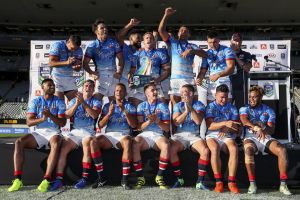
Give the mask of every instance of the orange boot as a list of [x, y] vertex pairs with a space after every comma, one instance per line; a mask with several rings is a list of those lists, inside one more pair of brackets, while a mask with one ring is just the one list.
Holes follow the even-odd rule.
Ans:
[[216, 182], [216, 185], [214, 191], [218, 193], [220, 193], [224, 192], [224, 189], [223, 182]]
[[240, 192], [235, 182], [229, 182], [228, 184], [228, 188], [230, 192], [235, 194], [239, 194]]

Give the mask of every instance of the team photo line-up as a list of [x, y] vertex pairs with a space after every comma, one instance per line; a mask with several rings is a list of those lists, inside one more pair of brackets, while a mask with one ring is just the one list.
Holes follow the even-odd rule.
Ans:
[[[103, 165], [102, 150], [114, 148], [122, 150], [122, 175], [121, 184], [124, 189], [141, 189], [146, 183], [143, 173], [141, 152], [148, 149], [160, 150], [159, 165], [155, 181], [162, 190], [170, 187], [163, 180], [167, 165], [171, 166], [177, 179], [171, 188], [184, 187], [184, 180], [181, 173], [181, 163], [177, 153], [189, 149], [199, 154], [198, 165], [198, 178], [196, 182], [196, 190], [209, 190], [204, 181], [208, 166], [211, 165], [216, 183], [214, 191], [220, 193], [225, 191], [221, 171], [220, 151], [223, 151], [229, 155], [228, 166], [228, 190], [235, 194], [240, 193], [236, 183], [236, 176], [238, 161], [238, 150], [235, 138], [242, 136], [246, 167], [250, 184], [248, 190], [248, 194], [255, 194], [257, 190], [255, 174], [255, 153], [272, 154], [278, 157], [278, 166], [280, 174], [280, 192], [286, 195], [292, 195], [287, 186], [287, 150], [272, 135], [275, 129], [275, 112], [261, 101], [265, 91], [257, 85], [247, 89], [247, 77], [252, 65], [250, 53], [241, 50], [242, 36], [238, 32], [232, 35], [230, 47], [220, 45], [218, 35], [211, 31], [207, 35], [208, 50], [204, 51], [194, 44], [187, 42], [190, 35], [189, 29], [185, 26], [180, 27], [176, 37], [166, 31], [167, 20], [177, 11], [170, 7], [165, 9], [165, 11], [158, 28], [159, 35], [166, 44], [167, 48], [156, 48], [156, 38], [152, 32], [141, 34], [131, 30], [141, 22], [134, 18], [117, 33], [116, 39], [108, 36], [108, 28], [102, 20], [96, 20], [91, 28], [97, 37], [87, 48], [83, 56], [80, 36], [72, 35], [65, 41], [58, 41], [51, 46], [49, 54], [49, 65], [51, 69], [51, 77], [43, 80], [41, 86], [43, 94], [29, 102], [27, 113], [27, 125], [34, 128], [31, 133], [17, 139], [15, 143], [14, 158], [14, 181], [7, 191], [12, 192], [20, 190], [23, 185], [22, 179], [25, 148], [50, 148], [45, 175], [37, 189], [42, 192], [57, 190], [63, 186], [64, 170], [67, 163], [67, 154], [81, 146], [83, 151], [82, 166], [82, 178], [75, 184], [75, 188], [81, 189], [89, 185], [88, 178], [93, 164], [98, 176], [97, 180], [91, 184], [93, 189], [104, 186], [107, 181], [103, 174]], [[83, 69], [95, 79], [86, 80], [79, 92], [73, 75], [73, 70], [77, 71]], [[207, 88], [207, 105], [198, 100], [197, 87], [205, 84]], [[202, 58], [200, 71], [196, 77], [193, 72], [194, 60], [195, 55]], [[60, 130], [66, 123], [66, 119], [72, 119], [74, 128], [69, 132], [63, 135]], [[136, 183], [130, 184], [128, 179], [132, 166], [137, 176]], [[96, 120], [100, 129], [105, 127], [105, 133], [96, 134], [95, 127]], [[200, 134], [200, 125], [205, 119], [207, 130]], [[110, 101], [102, 107], [102, 100], [105, 95]], [[92, 61], [96, 67], [95, 71], [91, 70], [89, 64]], [[123, 42], [129, 33], [129, 44]], [[139, 133], [134, 137], [131, 133], [133, 129]], [[169, 80], [169, 84], [162, 85], [163, 80]], [[65, 96], [69, 103], [65, 104]], [[165, 137], [168, 132], [171, 137]]]

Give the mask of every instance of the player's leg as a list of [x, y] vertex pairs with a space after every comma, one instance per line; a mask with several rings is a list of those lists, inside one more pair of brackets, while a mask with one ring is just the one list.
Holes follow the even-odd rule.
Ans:
[[208, 190], [210, 189], [206, 187], [204, 183], [204, 178], [207, 172], [207, 168], [209, 163], [210, 156], [210, 152], [205, 141], [201, 139], [196, 142], [192, 144], [192, 151], [196, 152], [200, 154], [198, 162], [198, 179], [196, 184], [196, 188], [199, 189], [204, 190]]
[[184, 150], [185, 148], [185, 147], [180, 140], [173, 138], [171, 139], [173, 140], [170, 140], [171, 145], [170, 148], [170, 162], [172, 166], [174, 173], [177, 179], [177, 180], [175, 183], [172, 187], [172, 188], [176, 188], [180, 187], [184, 185], [184, 181], [182, 177], [181, 169], [181, 165], [180, 160], [178, 154], [180, 152]]
[[101, 149], [109, 149], [113, 147], [113, 145], [108, 138], [104, 135], [100, 135], [98, 136], [93, 138], [90, 142], [90, 146], [91, 156], [95, 166], [97, 173], [98, 177], [97, 180], [93, 183], [92, 188], [95, 188], [104, 186], [107, 181], [104, 176], [103, 173], [103, 161]]
[[38, 147], [38, 146], [37, 142], [32, 134], [28, 134], [19, 138], [15, 141], [14, 156], [14, 175], [15, 179], [13, 180], [13, 184], [9, 187], [8, 191], [11, 192], [19, 190], [23, 185], [22, 181], [22, 177], [23, 171], [22, 172], [25, 157], [24, 153], [24, 149], [27, 148], [34, 149]]
[[280, 183], [281, 181], [280, 188], [280, 192], [286, 195], [290, 195], [292, 194], [289, 190], [287, 186], [286, 182], [288, 178], [287, 173], [287, 169], [288, 161], [286, 149], [284, 146], [277, 141], [275, 140], [270, 140], [269, 143], [266, 144], [266, 149], [267, 147], [270, 151], [272, 153], [278, 157], [278, 164], [280, 175]]
[[254, 157], [255, 153], [257, 150], [256, 144], [251, 140], [249, 139], [245, 139], [243, 143], [244, 145], [245, 160], [245, 164], [247, 171], [248, 176], [250, 184], [248, 190], [248, 194], [255, 194], [257, 191], [256, 181], [255, 174], [255, 161]]
[[117, 143], [118, 148], [123, 149], [122, 160], [122, 179], [121, 184], [124, 189], [131, 189], [128, 182], [128, 178], [130, 171], [130, 167], [132, 160], [132, 138], [128, 135], [124, 137], [123, 137], [118, 144]]
[[232, 193], [237, 194], [239, 193], [239, 189], [237, 188], [236, 181], [236, 174], [238, 163], [238, 148], [234, 140], [232, 139], [226, 139], [224, 142], [228, 149], [229, 154], [228, 169], [229, 173], [228, 180], [228, 188]]
[[221, 193], [224, 191], [223, 180], [222, 181], [221, 166], [220, 149], [221, 149], [219, 144], [216, 138], [207, 138], [206, 141], [207, 141], [207, 145], [211, 153], [211, 164], [214, 175], [216, 182], [216, 186], [214, 190], [216, 192]]

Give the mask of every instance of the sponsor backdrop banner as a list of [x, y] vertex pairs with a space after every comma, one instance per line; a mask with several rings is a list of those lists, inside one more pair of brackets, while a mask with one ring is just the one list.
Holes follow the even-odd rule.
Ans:
[[[276, 40], [268, 41], [243, 41], [242, 49], [256, 56], [257, 61], [253, 60], [252, 62], [253, 66], [252, 71], [284, 71], [289, 69], [280, 66], [272, 62], [266, 62], [264, 58], [266, 56], [273, 61], [278, 62], [284, 65], [290, 66], [290, 53], [291, 45], [290, 40], [282, 40], [284, 41]], [[42, 91], [40, 85], [43, 79], [50, 77], [50, 68], [48, 64], [49, 60], [49, 52], [50, 46], [56, 41], [48, 41], [44, 40], [42, 41], [32, 40], [31, 43], [30, 73], [30, 92], [29, 101], [38, 96], [42, 95]], [[76, 81], [79, 88], [83, 85], [84, 80], [89, 79], [93, 79], [87, 73], [81, 72], [74, 72], [73, 76], [76, 77]], [[201, 101], [206, 104], [206, 94], [206, 87], [198, 87], [198, 91]], [[196, 76], [199, 71], [199, 67], [201, 63], [201, 58], [196, 56], [194, 62], [194, 72]], [[195, 44], [201, 48], [207, 51], [208, 46], [206, 41], [189, 41]], [[86, 48], [92, 41], [82, 41], [82, 46], [84, 52]], [[67, 125], [61, 129], [64, 133], [70, 130], [70, 126], [68, 122]], [[229, 47], [230, 41], [221, 41], [220, 44], [225, 45]], [[158, 46], [167, 48], [164, 42], [158, 42]], [[273, 83], [274, 88], [278, 88], [277, 83]], [[91, 61], [90, 65], [93, 70], [94, 66]], [[273, 98], [278, 98], [273, 95], [272, 99]], [[167, 85], [169, 83], [162, 83]]]

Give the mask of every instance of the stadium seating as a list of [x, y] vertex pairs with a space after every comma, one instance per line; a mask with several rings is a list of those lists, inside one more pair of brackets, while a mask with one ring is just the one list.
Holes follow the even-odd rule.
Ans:
[[26, 119], [26, 115], [27, 103], [25, 102], [4, 102], [0, 108], [0, 118], [3, 119]]

